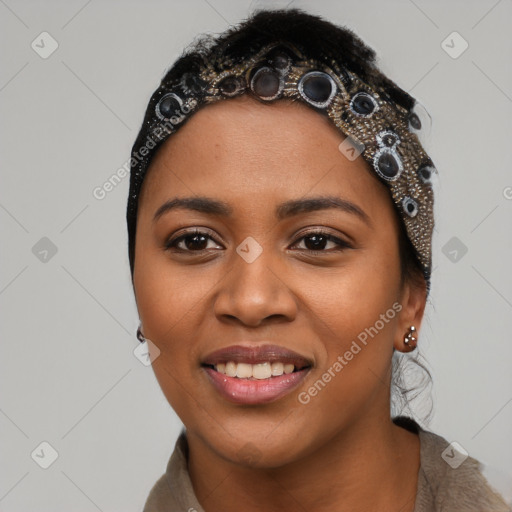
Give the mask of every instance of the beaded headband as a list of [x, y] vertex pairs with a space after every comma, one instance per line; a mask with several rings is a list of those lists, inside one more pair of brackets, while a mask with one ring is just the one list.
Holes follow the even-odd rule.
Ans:
[[163, 81], [151, 97], [143, 126], [132, 150], [130, 188], [127, 212], [129, 235], [132, 240], [130, 259], [133, 276], [134, 243], [138, 196], [150, 161], [160, 144], [179, 129], [187, 119], [203, 105], [249, 93], [265, 103], [285, 98], [301, 101], [328, 117], [347, 138], [340, 145], [340, 151], [351, 161], [360, 154], [370, 165], [376, 176], [389, 188], [394, 203], [404, 224], [427, 283], [427, 294], [430, 288], [432, 231], [434, 226], [432, 180], [437, 172], [432, 161], [423, 149], [418, 137], [423, 129], [415, 100], [413, 108], [408, 109], [392, 100], [383, 85], [371, 84], [332, 59], [329, 66], [316, 60], [308, 58], [293, 44], [278, 41], [265, 46], [251, 56], [238, 62], [222, 54], [204, 59], [204, 63], [193, 71], [189, 70], [170, 82]]

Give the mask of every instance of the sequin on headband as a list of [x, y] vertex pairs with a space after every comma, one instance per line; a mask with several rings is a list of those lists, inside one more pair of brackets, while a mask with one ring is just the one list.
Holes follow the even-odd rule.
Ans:
[[[266, 46], [240, 63], [226, 57], [209, 58], [197, 72], [187, 72], [172, 83], [162, 83], [152, 96], [148, 108], [153, 110], [153, 115], [145, 118], [144, 137], [140, 137], [132, 150], [130, 194], [128, 204], [128, 218], [136, 219], [138, 195], [154, 149], [142, 154], [143, 146], [154, 140], [153, 147], [157, 147], [203, 105], [249, 93], [265, 103], [284, 98], [299, 100], [327, 116], [347, 138], [347, 142], [360, 153], [378, 177], [388, 188], [422, 268], [429, 291], [432, 261], [431, 248], [434, 223], [433, 212], [433, 178], [437, 171], [432, 161], [422, 147], [418, 135], [422, 128], [422, 121], [414, 109], [408, 110], [390, 99], [384, 88], [369, 85], [354, 73], [332, 61], [330, 66], [308, 58], [296, 47], [288, 43], [277, 42]], [[343, 142], [340, 146], [340, 158], [344, 158], [342, 148]]]

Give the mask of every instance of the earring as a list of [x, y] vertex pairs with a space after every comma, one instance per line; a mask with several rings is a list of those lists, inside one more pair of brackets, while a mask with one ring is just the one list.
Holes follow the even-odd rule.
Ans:
[[412, 351], [416, 349], [417, 343], [417, 335], [415, 336], [416, 332], [416, 328], [414, 326], [410, 326], [408, 333], [404, 336], [404, 343], [409, 349], [409, 351]]
[[136, 335], [138, 340], [142, 343], [144, 343], [146, 340], [143, 334], [142, 333], [141, 328], [141, 324], [140, 324], [137, 330], [137, 331]]

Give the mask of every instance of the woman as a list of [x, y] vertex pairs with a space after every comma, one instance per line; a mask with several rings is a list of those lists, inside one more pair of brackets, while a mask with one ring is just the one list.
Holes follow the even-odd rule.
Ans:
[[390, 418], [390, 395], [394, 354], [414, 351], [430, 286], [434, 164], [418, 142], [423, 124], [413, 99], [376, 68], [374, 52], [352, 33], [299, 10], [260, 12], [216, 39], [204, 37], [172, 66], [150, 100], [141, 130], [132, 150], [130, 191], [127, 214], [131, 271], [141, 325], [137, 333], [140, 341], [147, 341], [154, 370], [165, 396], [185, 425], [164, 474], [152, 489], [143, 511], [369, 510], [414, 512], [435, 510], [502, 511], [510, 509], [484, 478], [475, 459], [405, 416]]

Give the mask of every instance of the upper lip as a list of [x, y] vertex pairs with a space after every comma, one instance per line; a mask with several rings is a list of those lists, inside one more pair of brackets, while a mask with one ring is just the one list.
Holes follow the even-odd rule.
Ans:
[[279, 362], [293, 364], [298, 369], [310, 366], [313, 364], [311, 360], [291, 350], [275, 344], [261, 344], [256, 346], [252, 345], [233, 345], [215, 351], [206, 356], [201, 363], [204, 365], [214, 365], [231, 361], [238, 363], [242, 363], [255, 364], [267, 362]]

